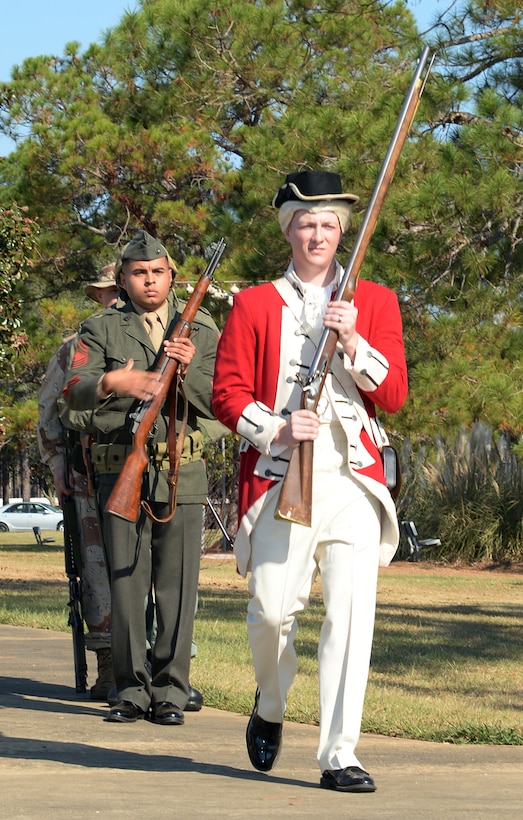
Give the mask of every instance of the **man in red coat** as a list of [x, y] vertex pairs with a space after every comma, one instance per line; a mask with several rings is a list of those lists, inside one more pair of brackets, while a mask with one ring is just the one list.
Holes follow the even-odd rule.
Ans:
[[[239, 498], [239, 526], [235, 549], [239, 570], [245, 577], [250, 571], [247, 624], [257, 683], [255, 703], [246, 734], [248, 754], [255, 769], [270, 771], [280, 750], [287, 695], [297, 670], [294, 642], [298, 613], [308, 606], [311, 584], [320, 572], [326, 613], [318, 646], [320, 693], [320, 733], [318, 755], [322, 787], [346, 792], [372, 792], [376, 787], [373, 778], [362, 767], [354, 751], [359, 738], [373, 636], [378, 566], [390, 563], [400, 539], [394, 503], [386, 487], [379, 450], [384, 442], [374, 406], [392, 414], [402, 406], [407, 394], [407, 374], [398, 299], [389, 289], [375, 283], [360, 280], [353, 303], [332, 300], [344, 272], [334, 256], [357, 197], [343, 192], [339, 175], [328, 172], [305, 171], [288, 175], [273, 201], [284, 234], [292, 249], [292, 260], [283, 277], [237, 294], [219, 344], [215, 369], [213, 402], [216, 418], [243, 437]], [[281, 484], [292, 450], [305, 440], [314, 440], [312, 527], [274, 518]], [[337, 331], [338, 344], [316, 413], [300, 407], [300, 376], [306, 376], [324, 327]]]

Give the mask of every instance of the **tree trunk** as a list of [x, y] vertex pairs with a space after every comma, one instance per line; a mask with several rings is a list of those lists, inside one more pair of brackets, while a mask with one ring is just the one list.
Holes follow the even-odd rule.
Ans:
[[22, 448], [20, 455], [20, 468], [21, 490], [21, 494], [24, 501], [29, 501], [31, 496], [31, 475], [29, 463], [29, 454], [27, 448]]
[[1, 479], [2, 495], [2, 499], [4, 504], [8, 503], [10, 495], [10, 488], [9, 471], [5, 464], [2, 464], [1, 469]]

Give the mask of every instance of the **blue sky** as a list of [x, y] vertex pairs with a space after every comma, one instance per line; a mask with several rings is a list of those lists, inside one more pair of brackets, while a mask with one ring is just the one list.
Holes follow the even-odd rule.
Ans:
[[[126, 10], [131, 10], [137, 7], [135, 0], [88, 0], [84, 4], [72, 0], [3, 0], [1, 20], [2, 44], [0, 50], [0, 81], [7, 82], [11, 79], [12, 67], [19, 65], [28, 57], [51, 54], [62, 56], [66, 43], [73, 41], [80, 42], [82, 52], [92, 43], [102, 40], [104, 31], [117, 25]], [[12, 148], [12, 143], [0, 135], [0, 155], [4, 155]]]
[[67, 0], [8, 0], [4, 0], [1, 18], [2, 44], [0, 51], [0, 81], [10, 80], [12, 66], [23, 63], [24, 58], [46, 54], [62, 54], [66, 43], [74, 40], [80, 42], [82, 50], [92, 43], [101, 40], [104, 30], [114, 27], [119, 21], [126, 10], [136, 8], [138, 4], [132, 0], [88, 0], [84, 4]]
[[[79, 3], [72, 0], [10, 0], [4, 0], [1, 18], [2, 44], [0, 50], [0, 81], [6, 82], [10, 80], [13, 66], [21, 64], [27, 57], [51, 54], [62, 55], [66, 42], [79, 41], [82, 50], [102, 39], [104, 31], [115, 26], [119, 22], [125, 11], [139, 7], [137, 0], [89, 0], [85, 3]], [[453, 0], [407, 0], [408, 5], [418, 19], [421, 31], [427, 26], [437, 13], [444, 12]], [[9, 150], [10, 142], [0, 136], [0, 156]]]

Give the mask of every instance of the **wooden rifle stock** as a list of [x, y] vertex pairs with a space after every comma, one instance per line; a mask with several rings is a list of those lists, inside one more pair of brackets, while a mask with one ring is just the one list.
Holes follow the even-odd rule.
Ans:
[[[385, 197], [401, 152], [414, 118], [433, 59], [430, 64], [424, 81], [422, 77], [429, 55], [429, 48], [425, 47], [420, 57], [370, 200], [334, 301], [351, 301], [354, 297], [361, 267]], [[280, 493], [275, 518], [311, 527], [312, 497], [313, 441], [303, 441], [292, 453]], [[307, 375], [300, 383], [302, 387], [301, 408], [315, 411], [336, 349], [339, 334], [335, 331], [325, 327]]]
[[[106, 511], [131, 522], [139, 520], [143, 473], [149, 461], [146, 447], [149, 434], [166, 399], [172, 382], [178, 372], [179, 362], [163, 353], [154, 369], [161, 387], [151, 400], [139, 403], [133, 427], [133, 449], [127, 458], [106, 504]], [[186, 338], [190, 335], [192, 322], [203, 300], [226, 246], [223, 237], [218, 244], [206, 269], [198, 281], [169, 339]]]

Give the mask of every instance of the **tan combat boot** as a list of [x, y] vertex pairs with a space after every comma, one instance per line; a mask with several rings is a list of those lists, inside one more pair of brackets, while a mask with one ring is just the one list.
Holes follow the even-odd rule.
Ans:
[[90, 699], [98, 701], [106, 701], [109, 690], [115, 685], [114, 677], [112, 667], [112, 662], [111, 649], [107, 648], [96, 649], [98, 668], [98, 676], [96, 681], [90, 691]]

